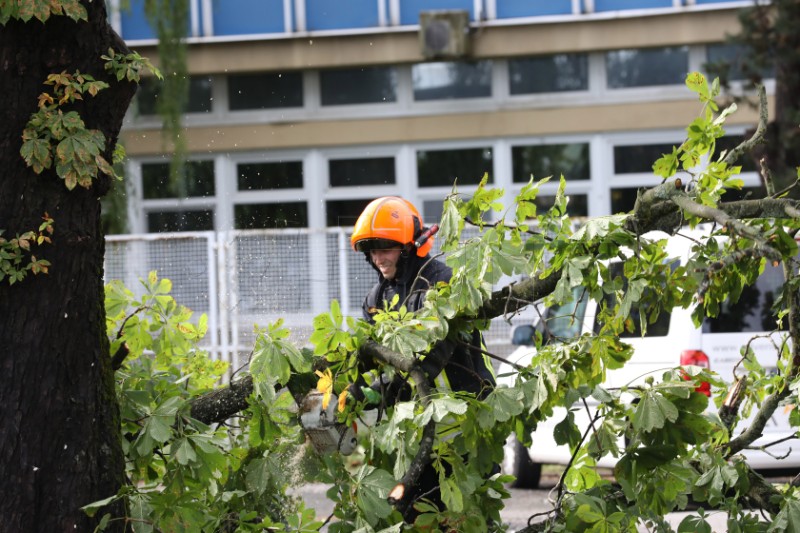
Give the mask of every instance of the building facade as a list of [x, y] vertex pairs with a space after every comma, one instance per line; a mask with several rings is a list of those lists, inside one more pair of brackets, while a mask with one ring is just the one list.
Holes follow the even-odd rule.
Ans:
[[[121, 135], [129, 158], [131, 233], [172, 231], [351, 226], [363, 207], [376, 196], [402, 194], [420, 207], [427, 222], [439, 218], [442, 202], [454, 186], [468, 196], [486, 173], [490, 183], [505, 190], [508, 201], [531, 178], [555, 177], [542, 189], [541, 206], [547, 207], [563, 174], [573, 216], [596, 216], [630, 210], [638, 188], [660, 183], [651, 168], [655, 159], [683, 141], [685, 128], [702, 109], [683, 81], [689, 71], [705, 71], [707, 62], [736, 61], [740, 51], [725, 43], [725, 35], [738, 32], [737, 12], [751, 1], [660, 0], [191, 0], [189, 51], [190, 99], [184, 120], [189, 163], [185, 179], [177, 184], [167, 179], [170, 149], [155, 111], [159, 87], [144, 82]], [[467, 52], [456, 57], [430, 58], [423, 52], [427, 28], [420, 25], [420, 13], [455, 9], [468, 15], [467, 31], [455, 34]], [[129, 9], [112, 8], [112, 22], [131, 47], [157, 62], [154, 33], [143, 16], [143, 0], [131, 0]], [[723, 146], [733, 146], [758, 119], [755, 111], [742, 106], [729, 120]], [[760, 184], [754, 168], [745, 165], [743, 176], [748, 188]]]

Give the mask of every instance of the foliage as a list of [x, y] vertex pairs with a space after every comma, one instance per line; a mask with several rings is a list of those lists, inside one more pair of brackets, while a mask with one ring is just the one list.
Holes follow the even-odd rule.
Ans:
[[[100, 130], [87, 129], [80, 115], [75, 111], [64, 112], [62, 106], [81, 100], [85, 94], [96, 96], [98, 92], [109, 87], [106, 82], [95, 80], [92, 76], [78, 72], [72, 73], [50, 74], [44, 84], [52, 86], [52, 93], [44, 92], [39, 97], [38, 111], [32, 115], [23, 133], [23, 143], [19, 153], [36, 174], [40, 174], [55, 163], [58, 176], [64, 179], [66, 187], [71, 190], [77, 185], [89, 188], [99, 172], [116, 178], [113, 168], [102, 154], [106, 148], [106, 138]], [[115, 54], [112, 48], [107, 56], [102, 56], [106, 61], [105, 68], [115, 74], [117, 80], [139, 81], [141, 69], [152, 69], [159, 78], [160, 74], [148, 61], [137, 54]]]
[[32, 115], [23, 133], [23, 143], [19, 153], [37, 175], [52, 167], [55, 161], [57, 175], [64, 179], [66, 187], [71, 190], [77, 185], [88, 189], [99, 171], [112, 177], [114, 174], [112, 167], [102, 154], [106, 146], [105, 136], [99, 130], [87, 129], [80, 115], [75, 111], [64, 112], [61, 106], [83, 99], [83, 95], [87, 93], [94, 97], [99, 91], [108, 87], [107, 83], [96, 80], [90, 75], [77, 72], [73, 74], [63, 73], [49, 75], [44, 84], [53, 86], [52, 94], [47, 92], [40, 94], [38, 111]]
[[87, 20], [87, 13], [85, 7], [77, 0], [44, 1], [40, 0], [0, 0], [0, 24], [4, 25], [11, 19], [18, 19], [24, 22], [27, 22], [34, 18], [41, 22], [45, 22], [49, 18], [54, 15], [64, 15], [75, 21], [82, 20]]
[[[555, 426], [555, 441], [569, 445], [575, 454], [557, 490], [556, 506], [546, 521], [550, 531], [635, 531], [642, 522], [668, 532], [664, 514], [686, 508], [689, 500], [728, 512], [732, 531], [759, 532], [798, 522], [796, 489], [773, 488], [773, 527], [753, 519], [742, 505], [754, 482], [742, 457], [729, 452], [734, 435], [698, 388], [709, 382], [718, 406], [727, 393], [728, 383], [709, 370], [696, 367], [674, 368], [612, 390], [603, 387], [608, 372], [623, 367], [633, 353], [623, 337], [635, 329], [630, 312], [636, 305], [642, 332], [662, 314], [677, 307], [693, 309], [696, 318], [717, 313], [724, 298], [736, 299], [754, 281], [764, 261], [762, 252], [742, 253], [766, 246], [775, 250], [794, 272], [773, 311], [785, 320], [797, 288], [797, 219], [756, 219], [740, 234], [732, 223], [712, 230], [708, 238], [696, 242], [688, 265], [674, 267], [666, 250], [666, 239], [641, 235], [628, 223], [633, 214], [593, 219], [573, 233], [562, 178], [554, 207], [539, 213], [534, 202], [541, 182], [529, 182], [517, 197], [514, 215], [494, 224], [483, 223], [479, 236], [463, 240], [465, 220], [486, 221], [503, 193], [480, 186], [467, 202], [455, 192], [445, 202], [440, 236], [453, 271], [452, 281], [428, 292], [423, 308], [414, 313], [388, 306], [377, 314], [374, 325], [343, 316], [337, 303], [314, 319], [310, 349], [295, 348], [281, 322], [259, 329], [249, 368], [253, 385], [248, 408], [239, 414], [236, 425], [211, 427], [189, 417], [191, 403], [203, 395], [223, 370], [197, 347], [206, 326], [168, 296], [170, 284], [153, 274], [144, 282], [145, 294], [137, 299], [117, 282], [109, 285], [106, 302], [113, 353], [125, 345], [131, 352], [117, 376], [130, 483], [114, 498], [126, 498], [130, 514], [125, 518], [133, 530], [261, 530], [271, 527], [309, 532], [320, 527], [312, 512], [286, 494], [289, 485], [308, 479], [328, 483], [335, 508], [327, 529], [333, 533], [415, 530], [475, 532], [503, 530], [499, 514], [509, 494], [504, 485], [511, 477], [493, 473], [509, 434], [530, 445], [530, 430], [564, 407], [567, 415]], [[594, 333], [546, 344], [539, 336], [531, 365], [519, 369], [514, 386], [499, 386], [480, 401], [473, 395], [436, 387], [430, 395], [389, 406], [369, 431], [359, 432], [361, 451], [356, 460], [306, 454], [294, 411], [296, 393], [285, 392], [292, 380], [324, 365], [318, 385], [329, 401], [339, 395], [341, 424], [359, 424], [381, 399], [366, 392], [362, 402], [345, 393], [359, 375], [359, 353], [374, 340], [394, 354], [377, 369], [392, 376], [408, 368], [435, 343], [488, 325], [477, 316], [499, 282], [520, 276], [542, 279], [560, 273], [555, 289], [543, 299], [548, 306], [567, 302], [578, 291], [599, 303], [598, 328]], [[736, 167], [694, 166], [704, 157], [713, 158], [727, 112], [718, 113], [713, 101], [717, 86], [691, 74], [686, 84], [699, 95], [704, 110], [687, 131], [687, 140], [655, 166], [668, 181], [682, 167], [695, 205], [715, 207], [727, 188], [739, 186]], [[416, 460], [427, 424], [437, 424], [431, 463], [438, 474], [443, 508], [422, 500], [414, 527], [403, 525], [401, 515], [386, 498]], [[786, 343], [778, 353], [778, 374], [766, 373], [743, 346], [742, 356], [750, 384], [740, 416], [765, 404], [765, 396], [779, 392], [787, 403], [798, 403], [798, 378]], [[599, 405], [590, 430], [580, 432], [575, 414], [590, 398]], [[599, 475], [595, 464], [606, 455], [617, 458], [614, 483]], [[709, 530], [702, 509], [682, 522], [678, 531]], [[609, 268], [609, 260], [625, 257], [621, 273]], [[101, 512], [106, 500], [87, 506], [87, 512]], [[691, 223], [700, 220], [698, 213], [686, 213]], [[107, 517], [101, 526], [123, 517]]]
[[5, 230], [0, 229], [0, 282], [7, 280], [10, 285], [23, 280], [29, 271], [34, 274], [47, 273], [51, 263], [44, 259], [38, 259], [31, 253], [29, 261], [25, 262], [26, 255], [31, 252], [31, 246], [52, 242], [50, 237], [54, 231], [53, 220], [46, 212], [37, 231], [28, 231], [9, 240], [2, 237]]
[[149, 59], [142, 56], [136, 52], [132, 52], [125, 54], [117, 52], [113, 48], [109, 48], [108, 54], [100, 57], [106, 61], [104, 68], [109, 71], [115, 76], [117, 81], [124, 80], [134, 82], [140, 82], [143, 70], [147, 70], [151, 72], [159, 79], [164, 79], [160, 70], [153, 66]]
[[[126, 455], [128, 483], [117, 496], [86, 506], [85, 511], [93, 515], [116, 498], [126, 498], [129, 515], [122, 517], [104, 517], [100, 529], [123, 519], [135, 531], [191, 530], [196, 531], [263, 531], [278, 521], [293, 524], [297, 531], [314, 531], [319, 525], [302, 505], [283, 496], [293, 480], [285, 475], [285, 465], [296, 453], [299, 435], [291, 411], [294, 400], [287, 394], [271, 394], [269, 402], [255, 403], [239, 426], [212, 427], [190, 418], [190, 401], [210, 389], [227, 372], [227, 364], [213, 360], [197, 345], [206, 333], [206, 316], [194, 318], [191, 311], [177, 304], [170, 294], [171, 282], [152, 273], [142, 282], [143, 294], [138, 297], [116, 280], [106, 287], [107, 324], [114, 354], [123, 346], [129, 351], [124, 365], [117, 373], [117, 391], [122, 417], [122, 440]], [[272, 328], [271, 335], [280, 336], [279, 328]], [[258, 341], [264, 345], [271, 344], [269, 340]]]

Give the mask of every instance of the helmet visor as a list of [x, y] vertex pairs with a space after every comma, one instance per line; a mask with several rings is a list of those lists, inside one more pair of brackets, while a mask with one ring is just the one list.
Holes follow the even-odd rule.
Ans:
[[402, 244], [393, 240], [381, 238], [368, 238], [357, 241], [354, 245], [355, 250], [359, 252], [368, 252], [372, 250], [393, 249], [402, 247]]

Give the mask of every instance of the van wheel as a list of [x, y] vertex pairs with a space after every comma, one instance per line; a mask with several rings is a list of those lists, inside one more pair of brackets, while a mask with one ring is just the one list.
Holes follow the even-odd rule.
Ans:
[[517, 479], [511, 483], [511, 486], [517, 488], [534, 489], [539, 488], [541, 477], [541, 464], [532, 462], [526, 449], [522, 444], [512, 433], [509, 437], [504, 448], [504, 457], [502, 467], [503, 473], [514, 475]]

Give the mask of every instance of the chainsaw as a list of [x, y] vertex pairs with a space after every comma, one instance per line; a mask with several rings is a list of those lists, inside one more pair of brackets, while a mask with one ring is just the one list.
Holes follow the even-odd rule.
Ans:
[[323, 406], [323, 393], [313, 389], [303, 399], [300, 406], [300, 422], [312, 445], [317, 453], [321, 455], [337, 452], [343, 455], [351, 455], [358, 445], [357, 436], [363, 433], [377, 421], [378, 409], [364, 410], [358, 420], [349, 425], [338, 422], [336, 412], [337, 402], [331, 400], [325, 409]]

